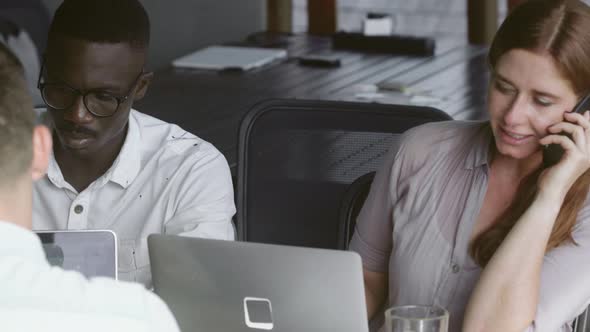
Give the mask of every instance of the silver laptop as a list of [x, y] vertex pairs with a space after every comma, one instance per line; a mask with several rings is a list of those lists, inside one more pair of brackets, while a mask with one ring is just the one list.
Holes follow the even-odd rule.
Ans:
[[108, 277], [117, 279], [117, 239], [115, 233], [109, 230], [69, 230], [65, 231], [35, 231], [41, 240], [47, 259], [51, 265], [61, 267], [67, 270], [74, 270], [80, 272], [88, 278], [95, 277]]
[[183, 332], [196, 331], [221, 332], [248, 331], [313, 332], [317, 331], [364, 332], [368, 330], [361, 262], [360, 256], [352, 252], [239, 242], [213, 240], [154, 234], [149, 236], [148, 241], [153, 281], [156, 293], [168, 304]]

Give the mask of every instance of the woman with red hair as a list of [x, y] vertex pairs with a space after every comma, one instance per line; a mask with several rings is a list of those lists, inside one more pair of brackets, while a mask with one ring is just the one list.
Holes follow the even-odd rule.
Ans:
[[[579, 0], [531, 0], [520, 5], [509, 14], [497, 33], [489, 51], [489, 63], [492, 74], [488, 94], [489, 122], [451, 121], [420, 126], [405, 133], [398, 149], [390, 155], [386, 164], [376, 175], [371, 191], [359, 216], [351, 246], [363, 259], [367, 305], [370, 318], [384, 305], [429, 304], [445, 307], [450, 313], [450, 331], [570, 331], [571, 322], [586, 308], [590, 300], [590, 201], [588, 197], [590, 176], [590, 112], [572, 113], [573, 108], [590, 90], [590, 8]], [[560, 145], [565, 152], [555, 165], [547, 165], [543, 159], [543, 147], [552, 144]]]

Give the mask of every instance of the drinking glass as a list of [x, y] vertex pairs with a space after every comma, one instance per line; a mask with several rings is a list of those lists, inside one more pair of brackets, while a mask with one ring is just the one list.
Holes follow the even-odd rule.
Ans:
[[408, 305], [406, 306], [399, 306], [393, 307], [385, 311], [385, 328], [384, 332], [448, 332], [449, 313], [444, 308], [437, 306], [415, 305]]

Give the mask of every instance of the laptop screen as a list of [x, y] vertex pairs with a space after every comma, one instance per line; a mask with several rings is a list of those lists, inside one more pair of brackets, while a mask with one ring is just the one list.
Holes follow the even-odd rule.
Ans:
[[41, 240], [47, 259], [51, 265], [60, 267], [67, 270], [75, 270], [87, 277], [104, 277], [117, 278], [117, 262], [116, 237], [114, 233], [110, 231], [43, 231], [36, 232]]

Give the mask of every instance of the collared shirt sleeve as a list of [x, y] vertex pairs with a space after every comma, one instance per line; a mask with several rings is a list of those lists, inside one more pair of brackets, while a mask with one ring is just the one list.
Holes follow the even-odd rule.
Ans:
[[[392, 250], [393, 216], [393, 206], [397, 196], [397, 187], [395, 184], [400, 175], [402, 161], [396, 157], [403, 153], [404, 149], [402, 146], [398, 151], [397, 146], [393, 146], [388, 153], [381, 168], [377, 171], [368, 196], [358, 216], [354, 234], [351, 240], [349, 249], [356, 252], [361, 256], [364, 268], [371, 271], [385, 273], [388, 271], [388, 261]], [[397, 158], [398, 162], [394, 162]]]
[[208, 143], [202, 142], [200, 149], [210, 150], [192, 166], [192, 168], [178, 189], [175, 215], [165, 223], [165, 233], [185, 236], [227, 240], [234, 240], [235, 234], [232, 222], [232, 217], [235, 213], [233, 187], [230, 170], [226, 160], [223, 155]]
[[527, 328], [525, 332], [542, 332], [571, 331], [569, 323], [585, 310], [590, 301], [590, 205], [588, 200], [578, 214], [578, 221], [573, 230], [573, 238], [576, 243], [566, 243], [552, 250], [545, 255], [542, 268], [540, 290], [536, 316], [532, 325]]

